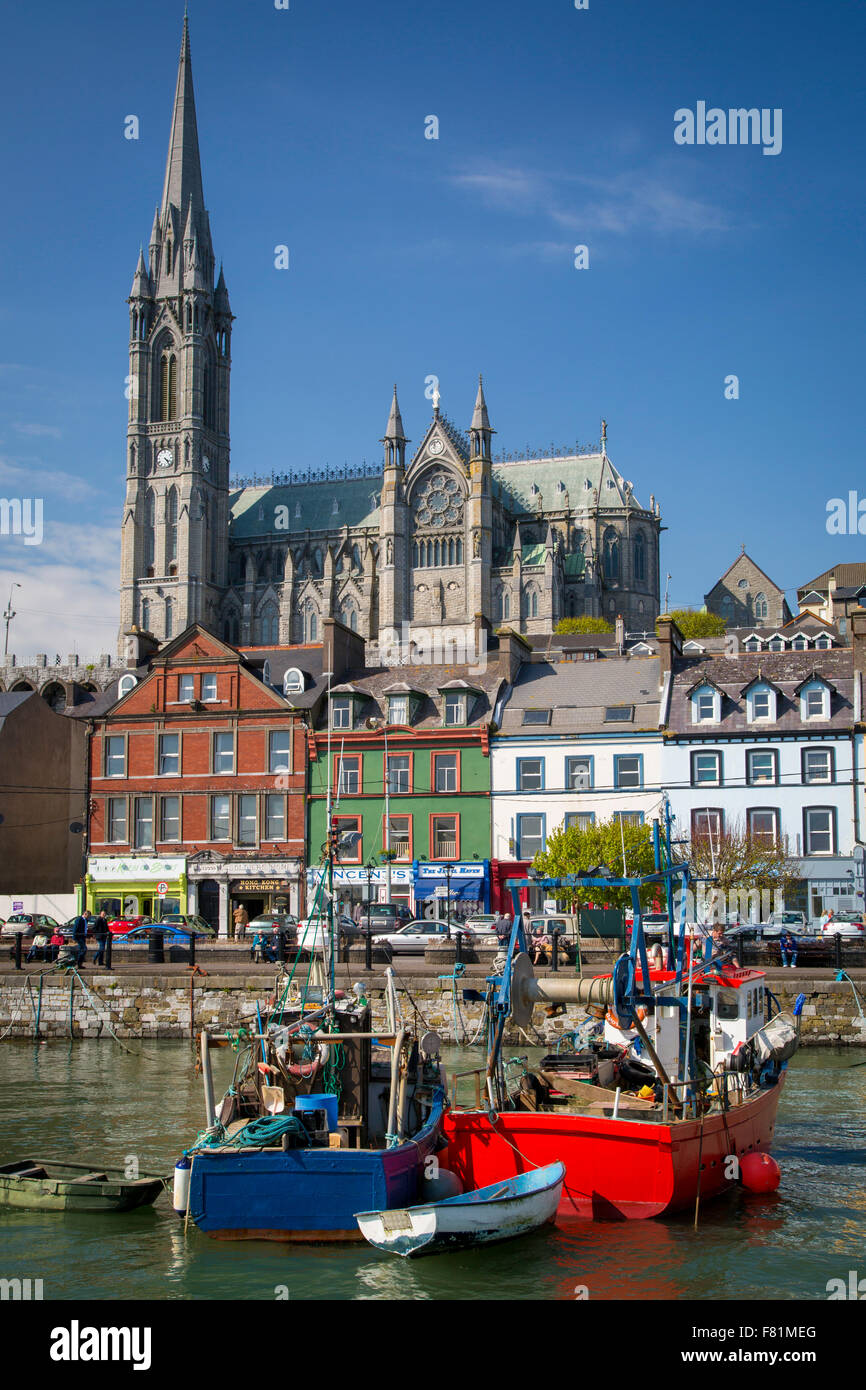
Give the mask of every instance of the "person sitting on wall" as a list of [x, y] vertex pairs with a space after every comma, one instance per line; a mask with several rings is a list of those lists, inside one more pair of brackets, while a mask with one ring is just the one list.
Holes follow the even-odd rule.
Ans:
[[780, 947], [782, 966], [784, 968], [794, 968], [796, 965], [798, 950], [798, 942], [794, 935], [789, 931], [784, 931], [780, 938]]
[[63, 935], [57, 927], [51, 936], [49, 944], [49, 957], [51, 961], [56, 961], [60, 949], [64, 944], [64, 939]]
[[273, 963], [276, 957], [269, 939], [262, 932], [258, 932], [253, 940], [250, 950], [250, 957], [252, 961], [259, 961], [263, 960]]
[[541, 957], [544, 956], [544, 963], [548, 962], [548, 953], [552, 942], [543, 924], [540, 923], [532, 929], [531, 946], [533, 953], [533, 964], [541, 964]]
[[29, 951], [26, 957], [27, 964], [35, 957], [38, 951], [41, 959], [44, 959], [44, 951], [49, 943], [48, 935], [40, 931], [34, 937]]

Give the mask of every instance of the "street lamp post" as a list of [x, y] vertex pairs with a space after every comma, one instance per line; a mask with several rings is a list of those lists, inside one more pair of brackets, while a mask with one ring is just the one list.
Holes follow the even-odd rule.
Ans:
[[3, 615], [5, 622], [5, 635], [4, 656], [8, 656], [9, 629], [11, 621], [17, 615], [12, 608], [12, 600], [13, 592], [15, 587], [23, 587], [19, 582], [13, 582], [10, 588], [10, 592], [7, 607]]

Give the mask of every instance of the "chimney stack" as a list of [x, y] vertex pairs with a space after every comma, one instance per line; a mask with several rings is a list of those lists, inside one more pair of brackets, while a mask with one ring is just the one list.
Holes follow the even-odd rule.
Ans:
[[660, 675], [663, 681], [666, 674], [672, 671], [675, 660], [681, 655], [683, 640], [682, 635], [674, 619], [667, 615], [660, 615], [657, 620], [656, 626], [659, 648]]

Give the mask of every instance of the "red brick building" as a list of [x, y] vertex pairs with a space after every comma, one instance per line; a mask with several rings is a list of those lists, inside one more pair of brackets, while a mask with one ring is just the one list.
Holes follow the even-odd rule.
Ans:
[[[116, 704], [93, 720], [90, 750], [91, 811], [87, 889], [87, 905], [156, 916], [161, 911], [198, 911], [226, 935], [234, 908], [242, 902], [250, 915], [282, 904], [297, 914], [302, 909], [306, 818], [306, 756], [304, 711], [297, 707], [299, 693], [317, 681], [304, 670], [304, 656], [312, 657], [320, 675], [321, 648], [280, 649], [279, 688], [273, 684], [267, 653], [240, 653], [195, 624], [151, 658], [147, 674], [122, 677]], [[289, 665], [296, 652], [300, 666]]]

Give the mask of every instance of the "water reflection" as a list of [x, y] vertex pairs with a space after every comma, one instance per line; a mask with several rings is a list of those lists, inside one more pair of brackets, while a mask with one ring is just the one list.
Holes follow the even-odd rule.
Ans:
[[[776, 1150], [783, 1182], [776, 1194], [749, 1196], [736, 1190], [701, 1207], [697, 1232], [690, 1212], [664, 1221], [605, 1224], [579, 1221], [503, 1245], [407, 1261], [374, 1252], [362, 1245], [317, 1247], [213, 1241], [177, 1220], [167, 1195], [154, 1208], [122, 1215], [56, 1215], [0, 1209], [0, 1277], [20, 1271], [43, 1278], [48, 1299], [194, 1298], [272, 1301], [285, 1289], [290, 1299], [412, 1300], [477, 1299], [573, 1301], [584, 1287], [592, 1300], [825, 1298], [827, 1281], [858, 1265], [866, 1238], [863, 1130], [866, 1068], [852, 1068], [849, 1052], [822, 1050], [797, 1054], [782, 1098]], [[152, 1043], [136, 1057], [105, 1041], [62, 1041], [42, 1047], [7, 1041], [0, 1050], [0, 1161], [49, 1155], [122, 1167], [127, 1155], [136, 1154], [142, 1172], [170, 1172], [179, 1153], [203, 1126], [201, 1085], [187, 1042]], [[235, 1056], [225, 1049], [214, 1056], [217, 1089], [229, 1080]], [[481, 1054], [452, 1052], [448, 1070], [469, 1070]]]

